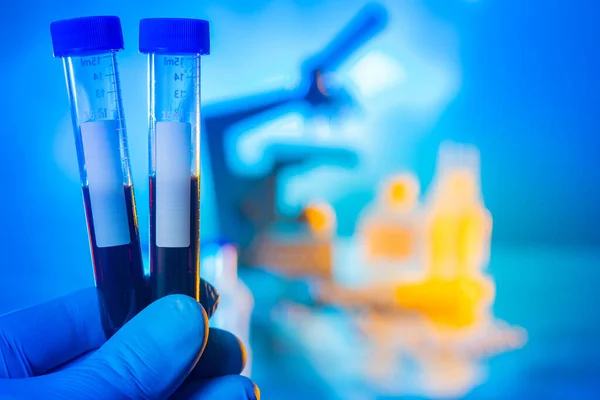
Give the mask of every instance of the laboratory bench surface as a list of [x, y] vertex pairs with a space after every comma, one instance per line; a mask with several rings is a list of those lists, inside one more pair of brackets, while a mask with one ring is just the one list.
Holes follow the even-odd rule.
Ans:
[[[519, 399], [524, 398], [567, 399], [572, 398], [585, 399], [600, 398], [600, 292], [597, 287], [600, 280], [600, 248], [516, 247], [493, 245], [488, 272], [496, 283], [496, 297], [493, 309], [494, 316], [527, 331], [527, 341], [524, 347], [491, 357], [484, 364], [485, 374], [482, 380], [461, 397], [468, 399]], [[277, 301], [264, 293], [275, 292], [274, 297], [281, 296], [277, 281], [260, 272], [244, 270], [241, 276], [254, 293], [262, 293], [256, 301], [251, 333], [253, 356], [253, 378], [261, 388], [264, 398], [307, 399], [346, 399], [353, 384], [352, 379], [331, 381], [322, 375], [323, 367], [307, 349], [307, 343], [297, 332], [271, 318], [272, 308]], [[358, 399], [390, 399], [419, 398], [414, 394], [363, 394], [352, 397]], [[329, 341], [324, 347], [335, 348], [337, 340], [329, 335], [314, 339]], [[339, 335], [345, 335], [348, 328], [331, 316], [331, 324], [339, 324]], [[342, 360], [333, 359], [330, 369], [340, 369]], [[347, 362], [352, 363], [351, 355]]]

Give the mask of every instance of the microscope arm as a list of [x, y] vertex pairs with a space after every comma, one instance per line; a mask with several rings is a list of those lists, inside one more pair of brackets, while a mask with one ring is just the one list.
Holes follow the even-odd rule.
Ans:
[[388, 15], [386, 10], [383, 6], [373, 3], [363, 7], [347, 25], [324, 49], [304, 63], [304, 71], [302, 81], [297, 89], [289, 90], [281, 89], [269, 93], [256, 95], [224, 102], [211, 106], [204, 107], [203, 111], [205, 123], [208, 131], [223, 134], [228, 128], [237, 123], [290, 103], [299, 102], [307, 102], [314, 106], [327, 101], [327, 94], [323, 93], [323, 89], [318, 87], [321, 83], [320, 78], [322, 72], [334, 70], [357, 50], [383, 30], [387, 24]]
[[203, 109], [205, 126], [207, 131], [212, 135], [222, 136], [226, 131], [236, 124], [292, 103], [303, 100], [303, 95], [296, 90], [278, 90], [268, 93], [248, 96], [243, 98], [219, 103], [214, 105], [208, 106]]

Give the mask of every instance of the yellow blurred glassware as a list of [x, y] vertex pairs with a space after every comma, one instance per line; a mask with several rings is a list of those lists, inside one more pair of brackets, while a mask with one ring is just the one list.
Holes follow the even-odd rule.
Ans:
[[427, 204], [427, 218], [425, 226], [425, 254], [426, 278], [418, 283], [402, 285], [397, 288], [396, 297], [399, 305], [404, 308], [417, 310], [436, 325], [451, 328], [464, 328], [476, 325], [486, 318], [494, 298], [494, 283], [481, 272], [488, 262], [492, 223], [490, 214], [483, 204], [479, 183], [479, 155], [475, 147], [447, 144], [440, 149], [438, 169]]

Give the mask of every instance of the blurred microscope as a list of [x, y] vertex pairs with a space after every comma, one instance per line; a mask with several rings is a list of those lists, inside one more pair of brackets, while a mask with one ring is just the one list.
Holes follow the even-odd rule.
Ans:
[[[238, 246], [241, 265], [275, 265], [279, 268], [293, 270], [303, 270], [312, 266], [317, 269], [330, 269], [330, 244], [313, 235], [315, 229], [320, 231], [322, 225], [319, 221], [331, 214], [324, 204], [310, 205], [300, 212], [289, 215], [278, 211], [277, 195], [280, 176], [292, 167], [326, 165], [352, 168], [358, 163], [358, 155], [348, 148], [325, 147], [313, 144], [300, 146], [279, 144], [268, 148], [273, 162], [268, 171], [259, 176], [249, 175], [237, 172], [227, 160], [228, 151], [226, 137], [236, 125], [258, 116], [264, 117], [263, 124], [295, 107], [309, 108], [309, 113], [335, 121], [356, 108], [356, 102], [344, 87], [336, 86], [330, 78], [338, 67], [356, 51], [383, 30], [387, 21], [387, 11], [378, 5], [368, 5], [319, 53], [304, 63], [301, 83], [297, 88], [252, 96], [205, 108], [203, 138], [208, 148], [217, 208], [217, 224], [220, 235]], [[302, 259], [302, 254], [315, 256]]]

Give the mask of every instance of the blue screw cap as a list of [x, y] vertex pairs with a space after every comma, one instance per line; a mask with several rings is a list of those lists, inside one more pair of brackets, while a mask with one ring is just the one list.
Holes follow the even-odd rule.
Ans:
[[203, 55], [210, 54], [210, 45], [209, 22], [204, 20], [183, 18], [149, 18], [140, 20], [139, 31], [139, 52], [144, 53], [175, 54], [199, 54]]
[[92, 16], [56, 21], [51, 23], [50, 27], [53, 46], [54, 56], [59, 57], [83, 55], [96, 52], [115, 51], [124, 49], [124, 43], [120, 19], [115, 16]]

